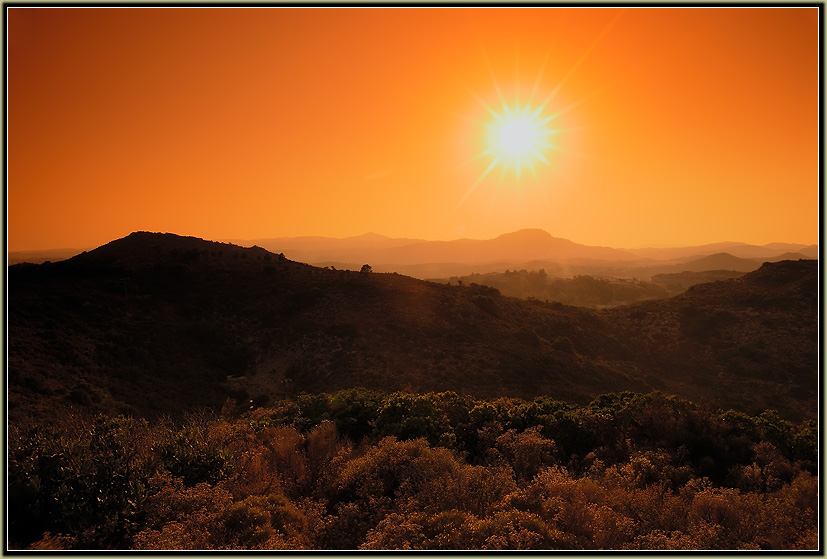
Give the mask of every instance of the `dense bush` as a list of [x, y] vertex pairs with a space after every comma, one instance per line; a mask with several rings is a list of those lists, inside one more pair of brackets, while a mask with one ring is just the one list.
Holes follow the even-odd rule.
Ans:
[[767, 411], [757, 416], [715, 409], [663, 394], [607, 394], [580, 408], [550, 398], [479, 400], [453, 393], [391, 394], [352, 390], [331, 394], [307, 394], [243, 413], [226, 405], [221, 417], [201, 413], [179, 423], [76, 414], [57, 417], [50, 423], [19, 422], [9, 427], [8, 466], [9, 547], [37, 549], [810, 549], [818, 547], [817, 432], [815, 423], [792, 424]]

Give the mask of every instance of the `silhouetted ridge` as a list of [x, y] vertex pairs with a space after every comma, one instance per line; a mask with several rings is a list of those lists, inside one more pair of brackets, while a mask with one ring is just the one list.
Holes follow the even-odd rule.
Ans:
[[[808, 261], [769, 263], [742, 278], [699, 285], [680, 296], [601, 311], [503, 296], [497, 289], [476, 284], [450, 285], [429, 282], [395, 274], [326, 269], [297, 263], [258, 247], [247, 248], [164, 233], [137, 232], [71, 259], [49, 265], [9, 266], [9, 409], [49, 411], [62, 404], [146, 414], [180, 412], [200, 406], [220, 406], [226, 398], [275, 400], [280, 397], [361, 386], [376, 390], [455, 391], [485, 397], [548, 395], [582, 403], [602, 392], [661, 389], [697, 400], [710, 400], [748, 411], [770, 407], [796, 418], [813, 416], [817, 372], [817, 263]], [[539, 232], [518, 232], [518, 236], [549, 238]]]
[[818, 278], [818, 260], [800, 259], [798, 260], [785, 260], [773, 263], [768, 262], [763, 264], [759, 269], [742, 277], [743, 282], [775, 287], [786, 286], [804, 286], [809, 288]]
[[[707, 386], [716, 391], [721, 405], [730, 406], [736, 399], [748, 404], [749, 409], [798, 407], [803, 417], [813, 416], [802, 404], [804, 399], [815, 405], [819, 374], [818, 349], [818, 261], [800, 260], [764, 264], [757, 270], [741, 277], [696, 285], [676, 297], [605, 310], [604, 314], [631, 340], [636, 340], [650, 371], [693, 387]], [[682, 369], [683, 380], [673, 374]], [[639, 344], [643, 340], [651, 340], [656, 343]]]
[[723, 252], [688, 261], [682, 265], [683, 269], [689, 271], [726, 270], [732, 270], [744, 272], [749, 272], [759, 268], [759, 263], [754, 260], [741, 258], [737, 257], [725, 252]]
[[746, 302], [752, 305], [759, 305], [763, 303], [809, 305], [813, 305], [817, 302], [818, 260], [784, 260], [786, 261], [764, 263], [756, 270], [736, 279], [696, 285], [689, 288], [685, 295], [689, 297], [699, 297], [722, 303], [727, 299], [733, 304]]
[[95, 249], [76, 256], [66, 261], [73, 264], [103, 265], [127, 269], [135, 269], [173, 263], [184, 263], [196, 261], [208, 262], [245, 254], [253, 258], [260, 258], [266, 254], [273, 255], [261, 247], [244, 248], [233, 244], [205, 240], [197, 237], [176, 235], [177, 234], [140, 231], [110, 242]]

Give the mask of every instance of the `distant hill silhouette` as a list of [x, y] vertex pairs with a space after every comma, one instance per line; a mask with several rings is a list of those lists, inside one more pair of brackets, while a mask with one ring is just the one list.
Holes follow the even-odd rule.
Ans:
[[674, 273], [663, 273], [654, 275], [651, 280], [655, 284], [663, 286], [668, 291], [673, 293], [684, 291], [690, 287], [697, 284], [737, 278], [742, 276], [745, 272], [739, 272], [731, 270], [708, 270], [699, 272], [686, 271]]
[[724, 252], [714, 254], [700, 258], [691, 260], [674, 267], [682, 271], [701, 272], [711, 270], [729, 270], [743, 272], [749, 272], [758, 269], [762, 263], [752, 259], [740, 258]]
[[329, 262], [348, 263], [358, 269], [361, 265], [356, 263], [369, 261], [379, 263], [376, 254], [402, 246], [426, 242], [419, 239], [393, 238], [373, 233], [368, 233], [363, 235], [339, 239], [335, 238], [316, 236], [308, 236], [284, 238], [259, 239], [250, 241], [235, 239], [228, 241], [235, 244], [247, 246], [254, 244], [265, 248], [273, 252], [285, 253], [291, 260], [312, 263]]
[[[308, 237], [265, 239], [251, 241], [272, 251], [283, 252], [292, 259], [314, 263], [329, 262], [352, 263], [370, 260], [374, 265], [395, 266], [417, 266], [448, 263], [461, 265], [503, 262], [509, 263], [538, 259], [571, 260], [576, 259], [624, 260], [637, 259], [635, 255], [622, 250], [578, 244], [566, 239], [556, 238], [539, 229], [525, 229], [486, 240], [460, 239], [449, 241], [428, 241], [413, 239], [397, 239], [371, 234], [343, 239], [334, 239], [322, 237]], [[234, 242], [245, 244], [244, 240]]]
[[772, 257], [765, 260], [768, 262], [778, 262], [784, 260], [816, 259], [818, 256], [817, 252], [813, 255], [807, 255], [802, 252], [787, 252], [777, 256]]
[[[512, 268], [534, 270], [544, 269], [551, 275], [566, 277], [586, 275], [647, 279], [655, 274], [722, 269], [752, 271], [765, 261], [775, 261], [786, 251], [800, 251], [804, 258], [818, 258], [818, 245], [775, 243], [762, 246], [731, 242], [688, 247], [625, 249], [582, 245], [569, 240], [555, 237], [540, 229], [525, 229], [486, 240], [460, 239], [449, 241], [428, 241], [413, 239], [396, 239], [374, 234], [342, 239], [319, 237], [280, 238], [233, 242], [247, 246], [253, 243], [275, 252], [284, 252], [288, 258], [317, 265], [357, 270], [367, 261], [378, 271], [394, 271], [424, 279], [497, 272]], [[725, 252], [736, 259], [734, 268], [721, 268], [723, 262], [705, 261], [701, 259]], [[689, 267], [680, 265], [691, 262]]]
[[525, 261], [537, 259], [570, 260], [586, 259], [603, 260], [631, 260], [637, 258], [633, 255], [618, 249], [582, 245], [569, 240], [554, 237], [544, 231], [536, 229], [525, 229], [513, 233], [505, 234], [491, 240], [476, 240], [464, 239], [446, 242], [426, 242], [400, 247], [392, 251], [386, 250], [383, 256], [389, 260], [393, 258], [402, 263], [411, 264], [421, 264], [433, 262], [475, 263], [505, 261]]
[[[817, 262], [807, 260], [769, 264], [741, 278], [695, 286], [679, 297], [601, 311], [513, 299], [485, 286], [436, 284], [399, 275], [323, 269], [298, 263], [259, 247], [249, 248], [174, 235], [138, 232], [62, 262], [9, 267], [9, 405], [11, 414], [47, 414], [59, 404], [140, 414], [179, 413], [202, 405], [219, 406], [229, 396], [261, 402], [289, 395], [361, 386], [382, 390], [452, 390], [481, 397], [549, 395], [583, 404], [596, 394], [624, 390], [646, 391], [657, 389], [749, 411], [772, 407], [794, 419], [815, 416], [817, 379]], [[493, 253], [521, 243], [565, 247], [567, 243], [532, 231], [481, 245]]]
[[[273, 253], [284, 253], [289, 259], [322, 267], [357, 270], [365, 263], [370, 263], [375, 271], [400, 273], [423, 279], [456, 276], [503, 271], [509, 269], [546, 270], [550, 275], [564, 277], [579, 275], [648, 279], [654, 274], [690, 271], [678, 264], [721, 253], [727, 253], [738, 258], [755, 260], [756, 264], [783, 259], [818, 258], [818, 246], [788, 243], [771, 243], [761, 246], [729, 242], [687, 247], [627, 249], [582, 245], [569, 240], [555, 237], [540, 229], [526, 229], [485, 240], [461, 239], [450, 241], [426, 241], [421, 239], [393, 238], [373, 233], [340, 239], [320, 236], [288, 237], [251, 240], [230, 239], [224, 241], [241, 246], [260, 246]], [[8, 265], [25, 262], [39, 263], [66, 259], [82, 252], [73, 248], [37, 251], [9, 252]], [[745, 265], [736, 269], [744, 271]]]
[[740, 258], [765, 260], [779, 255], [785, 252], [800, 252], [808, 258], [818, 258], [818, 245], [810, 245], [786, 243], [771, 243], [761, 246], [738, 242], [722, 242], [696, 246], [657, 248], [650, 248], [628, 249], [632, 253], [645, 258], [655, 260], [687, 260], [718, 253], [727, 253]]
[[58, 261], [70, 258], [82, 252], [82, 249], [64, 248], [57, 249], [25, 251], [14, 251], [8, 253], [8, 265], [12, 265], [22, 263], [42, 263], [46, 261]]

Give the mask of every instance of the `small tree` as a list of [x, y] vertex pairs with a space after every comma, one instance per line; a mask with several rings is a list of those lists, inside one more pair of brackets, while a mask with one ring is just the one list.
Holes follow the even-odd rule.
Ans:
[[364, 264], [361, 268], [360, 272], [361, 271], [363, 273], [370, 273], [372, 272], [372, 268], [370, 265], [366, 264]]

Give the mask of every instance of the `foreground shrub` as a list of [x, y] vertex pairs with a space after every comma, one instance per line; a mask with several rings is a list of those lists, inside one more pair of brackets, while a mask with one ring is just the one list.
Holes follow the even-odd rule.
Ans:
[[[818, 481], [813, 460], [817, 455], [812, 423], [793, 425], [768, 412], [755, 416], [709, 409], [663, 395], [609, 394], [582, 408], [540, 397], [531, 402], [502, 398], [485, 403], [451, 393], [378, 396], [352, 390], [344, 394], [301, 396], [300, 405], [286, 401], [240, 414], [227, 409], [222, 420], [207, 412], [186, 418], [182, 423], [75, 414], [56, 417], [52, 423], [17, 423], [9, 427], [8, 453], [9, 547], [37, 549], [569, 549], [817, 549]], [[354, 442], [339, 430], [339, 423], [360, 437]], [[356, 422], [345, 421], [349, 409], [358, 415]]]
[[55, 423], [14, 428], [10, 430], [8, 462], [9, 482], [9, 538], [12, 543], [25, 545], [41, 539], [47, 531], [50, 535], [49, 545], [83, 548], [128, 548], [144, 516], [144, 508], [148, 495], [147, 482], [159, 466], [159, 458], [153, 449], [155, 435], [144, 420], [105, 417], [91, 418], [72, 413]]

